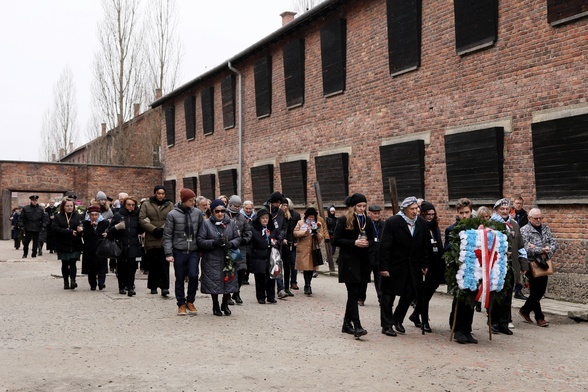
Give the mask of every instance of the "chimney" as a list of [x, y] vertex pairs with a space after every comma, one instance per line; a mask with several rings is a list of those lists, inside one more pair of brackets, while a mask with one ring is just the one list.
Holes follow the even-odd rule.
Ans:
[[73, 146], [74, 146], [73, 142], [70, 142], [69, 145], [69, 153], [73, 152]]
[[101, 136], [105, 136], [106, 134], [106, 123], [101, 123]]
[[296, 12], [288, 11], [286, 11], [280, 14], [280, 15], [282, 18], [282, 26], [284, 26], [294, 20], [294, 18], [296, 14]]
[[140, 104], [138, 103], [134, 103], [133, 106], [134, 113], [134, 117], [138, 117], [140, 114]]
[[59, 151], [59, 155], [60, 159], [64, 157], [65, 156], [65, 152], [64, 148], [60, 148]]
[[52, 162], [56, 162], [56, 157], [55, 153], [52, 153], [51, 156], [51, 160]]
[[161, 88], [157, 88], [156, 90], [155, 88], [155, 98], [156, 100], [161, 98], [162, 96], [162, 90]]

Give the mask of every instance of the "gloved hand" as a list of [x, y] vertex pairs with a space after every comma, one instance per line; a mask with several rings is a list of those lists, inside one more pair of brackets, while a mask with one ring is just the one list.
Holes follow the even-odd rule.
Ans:
[[229, 250], [233, 248], [233, 244], [229, 241], [227, 241], [225, 245], [225, 249]]
[[120, 222], [114, 225], [115, 229], [117, 230], [121, 230], [125, 229], [126, 225], [125, 227], [125, 222], [123, 221]]
[[242, 238], [240, 240], [240, 245], [242, 246], [247, 245], [247, 243], [246, 239]]
[[214, 240], [213, 245], [216, 248], [221, 248], [225, 246], [225, 242], [224, 238], [218, 238]]
[[164, 232], [163, 228], [157, 228], [153, 230], [152, 235], [156, 238], [162, 238], [163, 236], [163, 232]]

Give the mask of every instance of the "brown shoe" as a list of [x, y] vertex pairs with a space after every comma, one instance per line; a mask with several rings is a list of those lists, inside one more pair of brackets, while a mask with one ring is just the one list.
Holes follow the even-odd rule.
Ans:
[[197, 310], [193, 303], [189, 302], [186, 304], [187, 310], [191, 313], [196, 313], [197, 311]]
[[530, 315], [525, 313], [520, 310], [519, 309], [519, 314], [525, 321], [525, 322], [533, 324], [534, 323], [532, 319], [531, 320]]
[[183, 316], [187, 315], [187, 309], [186, 305], [180, 305], [178, 308], [178, 314], [179, 316]]
[[299, 290], [299, 285], [298, 287], [297, 283], [292, 283], [290, 287], [291, 289], [295, 290]]
[[537, 325], [541, 327], [547, 327], [549, 326], [549, 322], [548, 322], [544, 320], [537, 320]]

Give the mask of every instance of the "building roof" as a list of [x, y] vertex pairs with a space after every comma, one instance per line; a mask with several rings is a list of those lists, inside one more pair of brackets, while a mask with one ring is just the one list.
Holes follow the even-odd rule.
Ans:
[[228, 64], [237, 62], [260, 51], [273, 43], [278, 41], [309, 24], [313, 21], [327, 14], [349, 0], [326, 0], [313, 8], [259, 41], [219, 65], [197, 77], [151, 103], [152, 108], [159, 106], [172, 99], [180, 95], [184, 92], [190, 89], [202, 81], [228, 69]]

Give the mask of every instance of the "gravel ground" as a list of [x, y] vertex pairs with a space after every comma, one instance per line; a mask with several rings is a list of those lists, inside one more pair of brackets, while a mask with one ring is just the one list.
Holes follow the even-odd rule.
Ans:
[[482, 313], [475, 314], [474, 333], [481, 342], [477, 345], [461, 345], [449, 341], [448, 317], [451, 298], [437, 293], [431, 304], [431, 323], [434, 333], [423, 335], [406, 320], [407, 334], [389, 338], [380, 333], [379, 312], [373, 286], [369, 285], [366, 306], [360, 308], [362, 324], [369, 332], [361, 341], [340, 332], [346, 297], [345, 287], [334, 277], [321, 275], [313, 281], [313, 297], [308, 297], [296, 290], [296, 296], [272, 305], [256, 304], [253, 284], [242, 288], [243, 306], [232, 306], [233, 316], [213, 317], [209, 297], [197, 293], [198, 316], [177, 317], [175, 299], [148, 294], [145, 277], [138, 271], [137, 296], [132, 298], [118, 294], [115, 276], [108, 274], [105, 291], [90, 291], [85, 276], [78, 277], [79, 289], [63, 290], [59, 263], [53, 254], [22, 262], [8, 240], [0, 243], [0, 391], [159, 391], [388, 391], [392, 390], [421, 391], [587, 391], [586, 362], [588, 331], [585, 323], [578, 324], [564, 317], [551, 315], [548, 329], [526, 324], [516, 316], [514, 336], [494, 335], [490, 341]]

